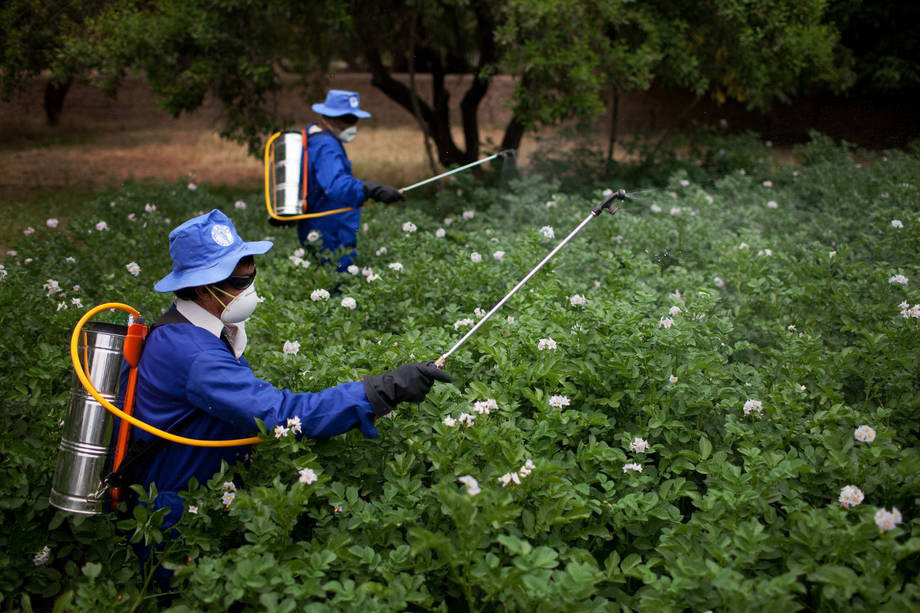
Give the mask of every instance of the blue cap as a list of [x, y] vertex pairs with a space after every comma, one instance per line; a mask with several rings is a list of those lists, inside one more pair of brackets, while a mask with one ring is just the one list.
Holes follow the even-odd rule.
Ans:
[[322, 115], [332, 117], [337, 117], [350, 114], [362, 118], [372, 117], [370, 113], [360, 109], [360, 97], [358, 93], [344, 90], [329, 90], [327, 94], [326, 99], [323, 103], [317, 103], [312, 105], [312, 110]]
[[269, 241], [244, 242], [238, 234], [231, 220], [220, 210], [215, 209], [210, 212], [191, 219], [172, 230], [169, 235], [169, 248], [174, 270], [155, 284], [154, 289], [159, 292], [170, 292], [181, 288], [202, 286], [222, 281], [231, 275], [240, 259], [248, 255], [264, 254], [272, 248], [273, 243]]

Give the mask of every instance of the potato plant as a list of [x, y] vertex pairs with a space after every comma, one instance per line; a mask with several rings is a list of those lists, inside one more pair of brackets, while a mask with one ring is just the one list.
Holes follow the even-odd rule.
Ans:
[[[217, 206], [231, 215], [245, 239], [274, 238], [275, 249], [258, 260], [261, 303], [249, 325], [248, 357], [258, 375], [281, 387], [305, 392], [442, 354], [601, 200], [622, 179], [609, 175], [563, 184], [563, 175], [535, 175], [495, 189], [464, 178], [446, 185], [430, 201], [366, 209], [356, 269], [340, 274], [298, 244], [293, 232], [267, 226], [261, 198], [190, 185], [141, 186], [103, 192], [64, 231], [46, 226], [27, 236], [0, 268], [0, 379], [6, 389], [0, 439], [3, 529], [0, 535], [0, 602], [6, 610], [275, 611], [763, 611], [908, 610], [920, 605], [920, 456], [918, 452], [920, 317], [920, 195], [917, 151], [868, 154], [819, 138], [797, 152], [799, 164], [777, 164], [751, 141], [711, 143], [700, 161], [673, 158], [665, 186], [639, 192], [616, 215], [597, 218], [446, 363], [454, 383], [437, 385], [423, 404], [403, 406], [378, 424], [380, 438], [368, 440], [356, 432], [322, 441], [299, 439], [293, 431], [267, 431], [246, 465], [226, 466], [208, 483], [190, 483], [179, 539], [164, 539], [159, 515], [145, 510], [82, 519], [53, 510], [46, 502], [71, 381], [67, 345], [71, 328], [86, 308], [104, 301], [125, 301], [153, 320], [171, 300], [149, 289], [169, 268], [166, 233], [183, 219]], [[128, 544], [142, 540], [167, 542], [154, 561], [175, 572], [171, 594], [156, 593]]]

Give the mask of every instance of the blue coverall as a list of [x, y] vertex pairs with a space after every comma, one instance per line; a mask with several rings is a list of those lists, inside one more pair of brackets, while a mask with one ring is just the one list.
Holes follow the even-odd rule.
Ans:
[[356, 255], [357, 235], [361, 221], [361, 206], [366, 199], [362, 182], [352, 175], [352, 167], [342, 144], [332, 133], [325, 131], [308, 134], [313, 124], [307, 128], [308, 174], [308, 213], [314, 213], [352, 206], [356, 210], [316, 218], [300, 220], [298, 224], [298, 233], [301, 243], [308, 245], [306, 238], [311, 229], [322, 232], [322, 248], [333, 251], [343, 247], [349, 247], [353, 249], [338, 259], [338, 271], [345, 271]]
[[[254, 418], [262, 419], [269, 430], [295, 416], [301, 419], [303, 435], [313, 438], [330, 437], [358, 427], [368, 439], [378, 436], [373, 421], [375, 413], [366, 396], [362, 382], [349, 382], [314, 393], [295, 393], [277, 388], [255, 376], [244, 357], [237, 358], [224, 342], [209, 331], [189, 323], [175, 323], [158, 326], [148, 336], [140, 362], [135, 399], [135, 417], [161, 429], [168, 430], [191, 412], [197, 415], [178, 433], [189, 438], [214, 440], [252, 437], [258, 432]], [[201, 483], [207, 483], [220, 468], [222, 459], [232, 463], [243, 458], [250, 447], [200, 447], [169, 443], [156, 456], [140, 482], [147, 488], [154, 481], [159, 492], [154, 506], [171, 508], [164, 527], [174, 526], [183, 513], [183, 501], [179, 495], [193, 475]], [[131, 436], [148, 440], [151, 435], [135, 427]]]

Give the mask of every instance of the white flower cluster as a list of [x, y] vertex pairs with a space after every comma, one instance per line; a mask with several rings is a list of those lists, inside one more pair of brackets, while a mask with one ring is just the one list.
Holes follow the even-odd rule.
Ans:
[[625, 474], [631, 471], [640, 472], [640, 474], [643, 470], [642, 465], [637, 463], [625, 463], [622, 469]]
[[724, 280], [716, 275], [713, 280], [714, 284], [719, 288], [724, 288], [726, 284]]
[[286, 425], [276, 425], [273, 431], [275, 438], [282, 438], [293, 432], [298, 434], [302, 432], [302, 424], [299, 417], [295, 416], [287, 419]]
[[226, 508], [230, 505], [234, 499], [236, 495], [236, 488], [235, 484], [231, 481], [227, 481], [222, 485], [223, 493], [221, 497], [221, 502]]
[[327, 290], [323, 289], [317, 289], [312, 291], [310, 296], [311, 300], [315, 302], [328, 300], [330, 298], [330, 294]]
[[465, 318], [460, 320], [459, 320], [453, 324], [454, 328], [458, 329], [462, 327], [472, 326], [475, 322], [469, 318]]
[[550, 338], [541, 338], [538, 342], [537, 349], [541, 351], [548, 350], [553, 350], [557, 349], [557, 342]]
[[743, 407], [743, 411], [745, 415], [749, 415], [755, 413], [759, 416], [763, 414], [763, 409], [762, 402], [758, 400], [748, 399], [745, 403]]
[[297, 341], [285, 341], [283, 348], [283, 353], [289, 355], [297, 354], [300, 349], [301, 344]]
[[132, 275], [136, 277], [141, 273], [141, 267], [137, 263], [132, 261], [125, 266], [126, 270]]
[[109, 230], [109, 228], [108, 224], [104, 221], [100, 221], [95, 225], [95, 229], [100, 232]]
[[569, 297], [569, 301], [572, 306], [582, 306], [586, 304], [587, 300], [584, 295], [576, 294]]
[[441, 421], [447, 427], [453, 428], [460, 424], [468, 427], [473, 425], [476, 419], [476, 415], [462, 412], [459, 417], [455, 419], [448, 415]]
[[476, 413], [483, 415], [488, 415], [492, 411], [498, 409], [498, 405], [496, 399], [489, 398], [489, 399], [477, 401], [473, 404], [472, 410]]
[[536, 467], [532, 460], [528, 459], [520, 469], [516, 472], [510, 472], [498, 478], [503, 487], [507, 487], [510, 483], [520, 484], [521, 480], [529, 476]]
[[[474, 218], [476, 214], [475, 210], [467, 210], [462, 213], [462, 218], [465, 220], [470, 220]], [[445, 225], [449, 225], [446, 218], [445, 220], [444, 220], [445, 224]]]
[[480, 253], [476, 252], [472, 252], [470, 255], [470, 259], [472, 263], [479, 263], [482, 261], [482, 257]]
[[773, 209], [777, 209], [779, 208], [779, 204], [775, 201], [772, 200], [767, 202], [766, 206], [769, 208]]
[[893, 507], [891, 511], [881, 508], [877, 510], [874, 516], [874, 521], [881, 531], [889, 531], [895, 529], [903, 520], [902, 515], [898, 509]]
[[148, 213], [152, 213], [156, 211], [156, 205], [150, 203], [146, 203], [148, 204], [145, 204], [145, 211]]
[[376, 250], [375, 254], [376, 256], [380, 256], [384, 255], [388, 253], [388, 250], [386, 246], [383, 246]]
[[555, 236], [553, 227], [548, 225], [540, 228], [540, 232], [545, 239], [553, 239]]
[[407, 233], [417, 232], [417, 227], [412, 221], [408, 221], [402, 224], [402, 230]]
[[552, 200], [545, 202], [545, 206], [548, 208], [552, 208], [557, 206], [557, 202], [553, 200]]
[[48, 279], [43, 287], [46, 291], [48, 296], [58, 293], [62, 291], [60, 287], [59, 282], [53, 279]]
[[659, 327], [664, 328], [670, 328], [673, 326], [674, 322], [673, 318], [669, 317], [661, 317], [659, 320]]
[[675, 216], [680, 215], [683, 213], [683, 209], [679, 207], [672, 207], [669, 212], [671, 216]]
[[504, 251], [498, 250], [499, 251], [495, 251], [492, 255], [495, 260], [500, 262], [504, 260], [505, 253]]
[[321, 238], [321, 233], [315, 230], [311, 230], [306, 237], [307, 242], [315, 242]]
[[468, 495], [473, 496], [478, 495], [481, 491], [478, 482], [475, 478], [470, 475], [465, 475], [458, 478], [458, 481], [464, 485], [465, 485]]
[[244, 200], [238, 200], [236, 201], [235, 201], [234, 205], [236, 209], [241, 210], [246, 209], [247, 206]]
[[388, 268], [397, 272], [399, 272], [403, 270], [404, 269], [403, 265], [399, 262], [393, 262], [389, 264], [388, 263]]
[[549, 398], [548, 403], [550, 407], [557, 408], [563, 408], [570, 405], [571, 403], [570, 399], [566, 396], [562, 395], [554, 395]]
[[760, 256], [771, 256], [773, 253], [771, 249], [763, 249], [758, 251], [757, 255]]
[[909, 281], [907, 277], [901, 274], [897, 274], [889, 278], [888, 281], [891, 284], [896, 284], [907, 285]]
[[911, 306], [905, 301], [898, 305], [901, 310], [900, 315], [904, 318], [920, 318], [920, 304], [915, 304]]
[[630, 450], [636, 453], [645, 453], [649, 452], [650, 446], [646, 440], [636, 436], [629, 446]]
[[876, 439], [876, 431], [871, 427], [867, 425], [862, 425], [855, 429], [854, 434], [854, 439], [861, 442], [870, 443]]
[[291, 255], [287, 257], [295, 266], [300, 266], [306, 268], [310, 266], [310, 261], [303, 259], [304, 251], [303, 249], [298, 249]]
[[353, 275], [357, 275], [360, 271], [361, 270], [357, 265], [351, 264], [346, 269], [349, 274]]
[[35, 233], [35, 229], [30, 226], [23, 230], [23, 234], [27, 236]]
[[479, 319], [483, 318], [486, 314], [487, 312], [479, 307], [475, 307], [474, 312], [475, 317]]
[[442, 238], [446, 236], [446, 230], [442, 228], [438, 228], [435, 232], [435, 236], [439, 238]]
[[352, 309], [352, 310], [356, 308], [357, 304], [355, 299], [351, 297], [343, 297], [340, 303], [341, 306], [345, 308]]
[[299, 478], [298, 479], [299, 483], [308, 485], [313, 483], [317, 481], [318, 477], [316, 472], [309, 468], [305, 468], [298, 471]]
[[901, 220], [897, 219], [892, 219], [890, 223], [893, 228], [899, 229], [903, 228], [903, 224]]
[[51, 551], [50, 547], [46, 545], [33, 557], [33, 564], [36, 566], [42, 566], [46, 564], [50, 561], [51, 555]]
[[840, 504], [845, 508], [858, 506], [864, 499], [864, 494], [856, 485], [847, 485], [840, 490], [839, 500]]
[[649, 210], [653, 213], [657, 213], [655, 214], [662, 212], [662, 207], [656, 204], [651, 204], [653, 205], [650, 205]]
[[0, 264], [0, 281], [4, 280], [7, 276], [8, 272], [2, 264]]
[[678, 382], [678, 380], [679, 380], [677, 376], [673, 374], [672, 373], [669, 377], [669, 382], [673, 384]]
[[50, 218], [46, 220], [46, 224], [48, 227], [53, 229], [58, 227], [59, 223], [59, 220], [55, 218]]

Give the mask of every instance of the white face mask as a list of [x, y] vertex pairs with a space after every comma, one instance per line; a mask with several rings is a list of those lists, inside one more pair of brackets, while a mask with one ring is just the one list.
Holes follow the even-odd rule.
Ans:
[[352, 141], [356, 138], [357, 134], [357, 126], [352, 126], [343, 130], [338, 134], [337, 138], [342, 142], [348, 143]]
[[[235, 296], [219, 288], [215, 288], [228, 296], [232, 296], [232, 300], [225, 305], [220, 317], [222, 322], [230, 324], [236, 324], [249, 319], [260, 301], [255, 289], [255, 284], [254, 282], [239, 294]], [[222, 304], [224, 304], [213, 292], [211, 294]]]

